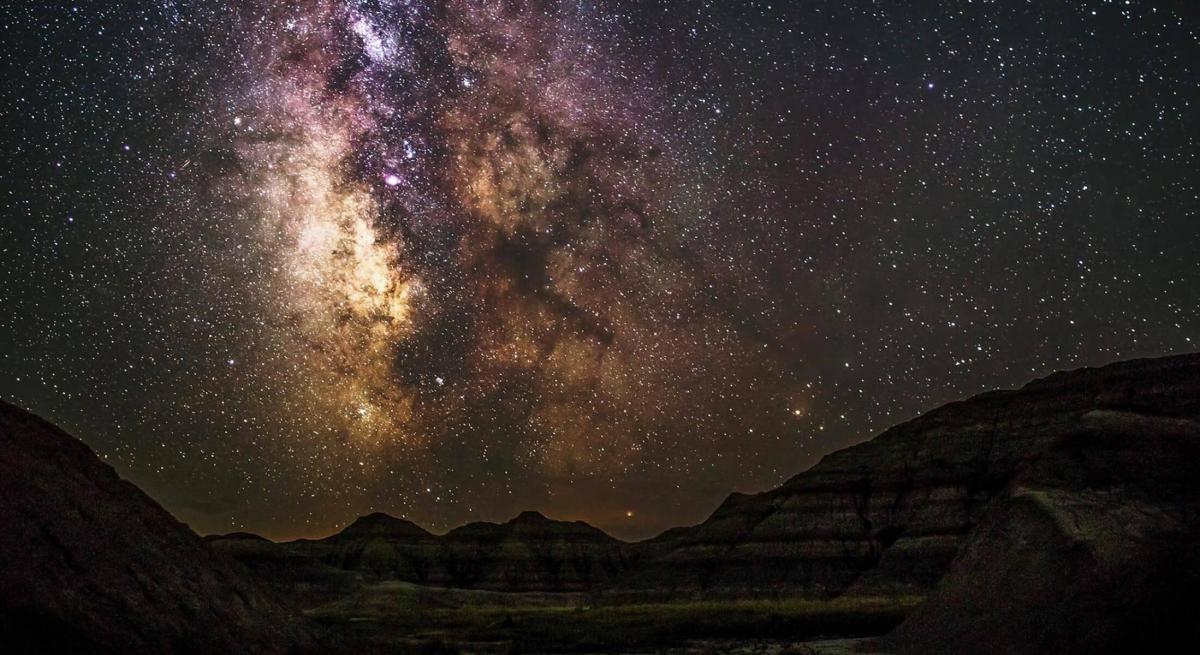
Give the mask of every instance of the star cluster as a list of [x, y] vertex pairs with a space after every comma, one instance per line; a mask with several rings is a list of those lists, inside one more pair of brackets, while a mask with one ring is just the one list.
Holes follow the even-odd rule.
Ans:
[[1200, 339], [1196, 137], [1200, 22], [1177, 3], [927, 3], [916, 8], [860, 3], [508, 0], [335, 0], [163, 2], [33, 5], [0, 8], [5, 163], [0, 171], [0, 393], [81, 435], [115, 466], [200, 531], [252, 530], [278, 537], [323, 534], [370, 510], [408, 516], [435, 529], [537, 509], [635, 538], [703, 518], [728, 491], [775, 486], [830, 451], [944, 401], [1066, 367], [1197, 348]]

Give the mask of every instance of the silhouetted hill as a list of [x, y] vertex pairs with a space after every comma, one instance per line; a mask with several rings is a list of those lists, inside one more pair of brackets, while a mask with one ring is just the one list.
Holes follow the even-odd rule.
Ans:
[[436, 536], [408, 521], [379, 513], [359, 518], [341, 532], [324, 539], [245, 547], [240, 538], [213, 537], [211, 543], [275, 582], [299, 565], [294, 560], [306, 558], [337, 570], [355, 572], [373, 579], [394, 579], [429, 585], [500, 591], [583, 591], [613, 581], [626, 567], [628, 545], [585, 523], [551, 520], [535, 512], [525, 512], [504, 524], [477, 522], [457, 528], [442, 536]]
[[328, 539], [336, 541], [351, 541], [360, 539], [383, 538], [398, 541], [421, 542], [434, 536], [416, 524], [406, 520], [397, 518], [384, 513], [374, 513], [359, 518], [340, 532]]
[[173, 653], [278, 653], [312, 646], [308, 635], [294, 623], [292, 615], [261, 584], [238, 574], [225, 559], [209, 550], [204, 541], [96, 457], [87, 446], [48, 423], [12, 405], [0, 402], [0, 635], [2, 652]]
[[585, 544], [613, 545], [620, 542], [601, 530], [581, 521], [572, 522], [552, 520], [535, 511], [526, 511], [505, 523], [473, 522], [452, 530], [445, 535], [444, 540], [455, 542], [469, 542], [482, 544], [510, 539], [529, 541], [562, 540]]

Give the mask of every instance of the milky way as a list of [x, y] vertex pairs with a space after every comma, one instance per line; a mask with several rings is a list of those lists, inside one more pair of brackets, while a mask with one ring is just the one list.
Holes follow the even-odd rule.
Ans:
[[472, 519], [500, 520], [527, 508], [590, 521], [629, 538], [701, 519], [728, 492], [774, 486], [823, 455], [934, 404], [1068, 366], [1196, 348], [1200, 335], [1196, 175], [1197, 23], [1175, 9], [1137, 3], [884, 9], [857, 4], [440, 0], [256, 1], [4, 8], [5, 115], [10, 159], [4, 170], [6, 224], [1, 226], [0, 393], [76, 431], [115, 465], [201, 531], [249, 529], [280, 537], [325, 534], [357, 515], [380, 509], [441, 529]]
[[[288, 414], [311, 426], [295, 447], [319, 461], [330, 446], [364, 459], [361, 474], [426, 484], [429, 473], [465, 460], [534, 472], [546, 484], [570, 487], [578, 476], [606, 476], [672, 457], [648, 451], [683, 438], [725, 440], [758, 423], [754, 417], [779, 406], [788, 381], [773, 375], [771, 344], [746, 334], [716, 307], [697, 325], [697, 309], [714, 303], [705, 272], [678, 235], [704, 206], [687, 200], [692, 162], [674, 147], [686, 126], [665, 120], [653, 71], [615, 48], [623, 34], [610, 16], [569, 5], [389, 4], [366, 6], [331, 2], [272, 11], [249, 9], [238, 20], [257, 47], [238, 62], [237, 84], [218, 96], [234, 124], [213, 138], [231, 143], [233, 167], [220, 191], [261, 221], [263, 260], [275, 261], [264, 286], [262, 315], [273, 322], [270, 365], [291, 394]], [[412, 490], [403, 490], [391, 502], [404, 508]]]

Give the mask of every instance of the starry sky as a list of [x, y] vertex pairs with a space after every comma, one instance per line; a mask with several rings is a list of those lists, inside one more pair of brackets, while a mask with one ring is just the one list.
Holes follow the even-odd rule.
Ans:
[[629, 540], [704, 519], [728, 492], [769, 489], [835, 451], [941, 403], [1064, 368], [1200, 349], [1199, 11], [1182, 2], [740, 2], [592, 0], [174, 0], [116, 2], [7, 3], [0, 7], [0, 141], [0, 396], [61, 424], [200, 533], [250, 530], [276, 538], [326, 535], [368, 511], [387, 511], [441, 531], [470, 520], [505, 520], [524, 508], [591, 523]]

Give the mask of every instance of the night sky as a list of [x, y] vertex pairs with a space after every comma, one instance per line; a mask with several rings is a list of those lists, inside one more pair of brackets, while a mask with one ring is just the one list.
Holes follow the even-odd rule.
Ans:
[[0, 394], [77, 434], [119, 471], [200, 532], [249, 530], [277, 538], [327, 535], [360, 514], [383, 510], [440, 531], [469, 520], [506, 520], [524, 508], [590, 523], [631, 539], [703, 519], [728, 492], [766, 490], [839, 449], [949, 400], [1061, 369], [1200, 348], [1200, 75], [1200, 21], [1191, 2], [706, 2], [409, 0], [7, 2], [0, 9], [0, 212]]

